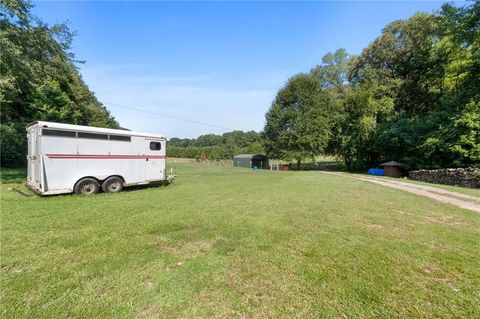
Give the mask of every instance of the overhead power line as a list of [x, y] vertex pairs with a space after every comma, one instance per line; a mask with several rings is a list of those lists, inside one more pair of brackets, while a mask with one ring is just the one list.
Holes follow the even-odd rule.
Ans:
[[134, 111], [146, 113], [155, 115], [170, 119], [187, 122], [189, 123], [206, 126], [222, 129], [229, 130], [233, 131], [233, 129], [216, 125], [198, 121], [181, 118], [156, 112], [137, 108], [129, 106], [104, 101], [101, 103], [105, 104], [122, 108], [128, 109]]

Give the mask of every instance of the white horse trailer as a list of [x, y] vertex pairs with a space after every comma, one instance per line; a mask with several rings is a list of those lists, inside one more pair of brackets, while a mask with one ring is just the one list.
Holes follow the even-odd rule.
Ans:
[[74, 192], [80, 194], [93, 194], [98, 192], [100, 188], [105, 192], [120, 192], [124, 186], [145, 184], [161, 181], [171, 182], [173, 176], [166, 176], [166, 140], [163, 135], [137, 132], [130, 131], [38, 121], [27, 126], [28, 148], [28, 163], [27, 186], [36, 193], [42, 195], [48, 195]]

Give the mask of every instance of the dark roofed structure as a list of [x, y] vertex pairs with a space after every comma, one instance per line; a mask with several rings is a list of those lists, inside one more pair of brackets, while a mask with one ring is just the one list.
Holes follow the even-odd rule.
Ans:
[[390, 161], [379, 165], [384, 168], [384, 172], [385, 176], [396, 177], [402, 177], [403, 175], [400, 169], [401, 163], [394, 161]]
[[269, 168], [269, 163], [268, 159], [265, 155], [259, 154], [240, 154], [233, 157], [233, 166], [236, 167], [256, 168], [267, 169]]

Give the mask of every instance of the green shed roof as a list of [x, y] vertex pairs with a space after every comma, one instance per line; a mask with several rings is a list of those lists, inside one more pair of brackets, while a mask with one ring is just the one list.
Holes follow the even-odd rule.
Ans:
[[232, 158], [237, 159], [251, 159], [255, 157], [259, 157], [266, 158], [266, 156], [261, 154], [240, 154], [235, 156]]

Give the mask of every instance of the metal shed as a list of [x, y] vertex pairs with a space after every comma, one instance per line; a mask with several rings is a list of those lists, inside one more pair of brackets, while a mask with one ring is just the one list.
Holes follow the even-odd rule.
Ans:
[[240, 167], [253, 168], [255, 167], [261, 169], [268, 169], [269, 167], [269, 163], [268, 159], [265, 155], [259, 154], [240, 154], [233, 157], [233, 166], [236, 167]]
[[391, 161], [381, 164], [380, 166], [384, 168], [384, 172], [385, 176], [396, 177], [400, 177], [403, 175], [400, 169], [400, 166], [402, 166], [402, 164], [395, 161]]

